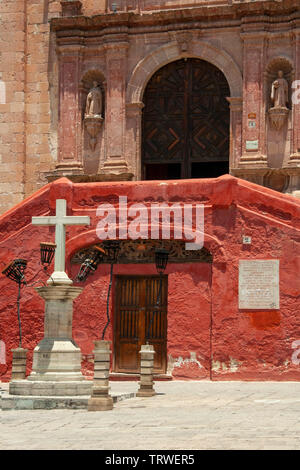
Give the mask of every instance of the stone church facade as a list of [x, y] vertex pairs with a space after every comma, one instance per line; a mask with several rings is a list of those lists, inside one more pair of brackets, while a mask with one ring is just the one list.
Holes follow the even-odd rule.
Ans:
[[215, 177], [227, 173], [291, 195], [300, 188], [300, 105], [297, 99], [297, 82], [300, 78], [300, 9], [298, 0], [183, 0], [179, 1], [145, 0], [87, 0], [77, 1], [5, 0], [1, 3], [0, 72], [1, 87], [0, 122], [0, 209], [2, 213], [47, 183], [64, 175], [75, 182]]

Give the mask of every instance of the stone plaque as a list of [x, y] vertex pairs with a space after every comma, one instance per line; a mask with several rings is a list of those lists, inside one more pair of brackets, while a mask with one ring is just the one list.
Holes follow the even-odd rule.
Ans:
[[246, 150], [258, 150], [258, 140], [248, 141], [247, 139], [246, 144]]
[[279, 309], [279, 260], [239, 260], [239, 309]]

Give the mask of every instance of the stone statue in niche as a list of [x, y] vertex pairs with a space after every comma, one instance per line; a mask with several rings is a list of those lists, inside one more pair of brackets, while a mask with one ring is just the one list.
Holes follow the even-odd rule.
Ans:
[[100, 88], [97, 82], [93, 81], [93, 86], [90, 90], [87, 96], [86, 103], [85, 113], [85, 117], [90, 116], [102, 117], [102, 93]]
[[272, 83], [271, 98], [273, 105], [274, 108], [285, 108], [288, 106], [286, 106], [288, 102], [288, 83], [286, 79], [285, 79], [283, 75], [284, 75], [282, 70], [278, 70], [278, 78]]
[[84, 119], [84, 123], [89, 137], [89, 144], [92, 151], [94, 151], [96, 146], [97, 140], [97, 135], [99, 134], [102, 124], [103, 120], [102, 113], [103, 107], [102, 92], [100, 87], [97, 81], [94, 81], [92, 87], [88, 93], [86, 100]]
[[278, 70], [277, 77], [273, 82], [271, 88], [271, 97], [272, 106], [268, 111], [270, 119], [271, 124], [277, 131], [282, 128], [287, 118], [289, 111], [287, 107], [288, 101], [288, 95], [289, 91], [288, 84], [287, 80], [284, 78], [284, 74], [282, 70]]

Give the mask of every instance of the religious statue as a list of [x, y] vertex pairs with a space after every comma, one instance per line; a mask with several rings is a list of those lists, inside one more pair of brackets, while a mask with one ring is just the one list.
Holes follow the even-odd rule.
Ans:
[[288, 84], [287, 80], [283, 77], [283, 71], [279, 69], [278, 73], [278, 77], [272, 84], [271, 94], [271, 98], [273, 106], [273, 108], [285, 108], [287, 107], [288, 99]]
[[93, 81], [93, 86], [90, 90], [87, 96], [86, 103], [85, 111], [84, 120], [85, 127], [88, 134], [89, 144], [92, 151], [94, 151], [96, 146], [97, 138], [101, 128], [103, 120], [102, 113], [103, 104], [102, 103], [102, 93], [99, 85], [97, 81]]
[[288, 82], [284, 77], [283, 71], [279, 69], [277, 78], [273, 81], [271, 89], [271, 95], [272, 107], [268, 111], [269, 116], [272, 127], [274, 127], [278, 131], [282, 128], [288, 117], [289, 111], [287, 107], [288, 101]]
[[86, 103], [85, 113], [85, 117], [90, 116], [97, 117], [101, 117], [102, 111], [102, 93], [100, 88], [97, 82], [93, 81], [93, 86], [90, 90], [87, 96]]

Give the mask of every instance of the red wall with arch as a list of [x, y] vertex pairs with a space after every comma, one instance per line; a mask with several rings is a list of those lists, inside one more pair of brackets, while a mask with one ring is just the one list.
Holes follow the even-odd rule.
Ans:
[[[238, 380], [300, 380], [300, 366], [295, 345], [300, 338], [300, 202], [294, 198], [227, 175], [217, 179], [158, 182], [126, 182], [74, 184], [64, 178], [48, 185], [0, 217], [0, 260], [2, 269], [12, 259], [22, 257], [28, 259], [27, 280], [29, 284], [38, 279], [46, 280], [48, 276], [41, 270], [39, 259], [39, 242], [54, 240], [54, 228], [31, 225], [31, 217], [55, 213], [55, 199], [66, 198], [69, 215], [90, 215], [91, 226], [70, 226], [67, 230], [67, 271], [74, 277], [79, 267], [69, 262], [76, 251], [99, 241], [96, 234], [97, 219], [96, 208], [103, 203], [117, 204], [120, 195], [127, 196], [129, 205], [138, 201], [148, 206], [154, 202], [205, 204], [205, 246], [213, 254], [213, 263], [170, 263], [167, 268], [168, 282], [168, 369], [174, 378], [185, 379]], [[109, 279], [109, 265], [103, 265], [85, 282], [83, 291], [74, 303], [73, 334], [83, 353], [82, 371], [88, 377], [92, 377], [92, 364], [89, 359], [93, 346], [93, 340], [99, 338], [105, 322], [106, 295]], [[280, 310], [252, 311], [238, 309], [238, 264], [240, 259], [280, 259]], [[1, 380], [9, 380], [11, 369], [11, 348], [18, 346], [18, 329], [16, 309], [17, 284], [0, 275], [0, 340], [6, 344], [6, 364], [0, 364]], [[22, 288], [21, 313], [24, 345], [28, 350], [28, 374], [31, 370], [33, 349], [43, 336], [44, 303], [32, 287]], [[115, 274], [157, 274], [153, 264], [116, 265]], [[252, 245], [242, 245], [242, 234], [252, 237]], [[113, 340], [111, 325], [107, 336]]]

